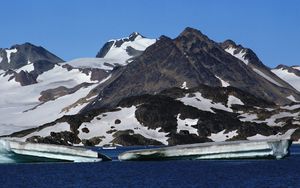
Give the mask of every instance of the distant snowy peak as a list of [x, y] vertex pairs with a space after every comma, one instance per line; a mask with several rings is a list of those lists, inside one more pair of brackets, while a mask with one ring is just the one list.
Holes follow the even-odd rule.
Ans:
[[44, 48], [39, 46], [36, 46], [30, 43], [23, 43], [25, 44], [17, 45], [13, 45], [12, 47], [8, 48], [0, 49], [0, 69], [4, 70], [8, 70], [10, 69], [15, 70], [32, 63], [36, 65], [35, 67], [39, 67], [40, 71], [44, 67], [48, 64], [53, 64], [61, 62], [63, 62], [63, 60], [53, 54]]
[[142, 52], [149, 46], [155, 43], [157, 39], [149, 39], [136, 32], [132, 33], [132, 34], [125, 38], [118, 39], [114, 39], [107, 42], [101, 49], [96, 56], [98, 58], [113, 59], [117, 59], [119, 64], [121, 65], [125, 65], [129, 63], [129, 61], [128, 60], [134, 57], [141, 55]]
[[300, 91], [300, 66], [291, 66], [291, 67], [284, 65], [278, 65], [276, 68], [272, 69], [272, 72], [282, 79], [288, 83], [292, 86], [299, 91]]

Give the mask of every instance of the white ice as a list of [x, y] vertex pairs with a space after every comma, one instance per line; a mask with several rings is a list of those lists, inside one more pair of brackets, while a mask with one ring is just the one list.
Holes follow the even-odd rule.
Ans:
[[120, 154], [118, 158], [121, 160], [137, 160], [145, 158], [149, 160], [158, 160], [161, 158], [169, 159], [167, 158], [178, 159], [185, 158], [198, 159], [230, 159], [253, 158], [263, 158], [272, 156], [277, 159], [281, 159], [288, 154], [289, 142], [288, 140], [258, 140], [254, 141], [240, 141], [214, 142], [194, 144], [182, 145], [168, 147], [149, 149], [129, 151]]

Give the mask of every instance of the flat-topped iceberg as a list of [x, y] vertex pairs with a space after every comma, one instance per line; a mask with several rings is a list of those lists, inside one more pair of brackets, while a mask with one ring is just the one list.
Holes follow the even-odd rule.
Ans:
[[15, 141], [12, 140], [0, 139], [0, 161], [2, 158], [2, 162], [26, 162], [45, 161], [43, 162], [52, 161], [62, 161], [85, 162], [97, 162], [101, 161], [110, 160], [110, 158], [97, 152], [87, 149], [79, 147], [67, 146], [47, 144], [31, 143]]
[[182, 159], [240, 159], [247, 158], [245, 159], [264, 158], [274, 158], [279, 159], [283, 158], [289, 154], [289, 148], [291, 141], [287, 139], [275, 139], [273, 140], [242, 141], [213, 142], [205, 143], [194, 144], [173, 146], [169, 147], [165, 147], [152, 149], [148, 149], [128, 151], [123, 153], [118, 156], [119, 160], [159, 160]]

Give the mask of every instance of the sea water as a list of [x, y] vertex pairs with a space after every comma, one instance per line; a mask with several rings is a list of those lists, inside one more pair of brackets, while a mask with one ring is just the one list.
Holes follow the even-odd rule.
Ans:
[[104, 150], [100, 148], [92, 148], [110, 156], [115, 160], [111, 162], [87, 163], [45, 163], [23, 164], [0, 164], [0, 187], [72, 187], [97, 187], [101, 188], [110, 187], [187, 187], [300, 187], [300, 145], [291, 145], [291, 156], [281, 160], [184, 160], [175, 161], [121, 162], [117, 161], [117, 155], [129, 149], [139, 149], [137, 148], [119, 148], [115, 150]]

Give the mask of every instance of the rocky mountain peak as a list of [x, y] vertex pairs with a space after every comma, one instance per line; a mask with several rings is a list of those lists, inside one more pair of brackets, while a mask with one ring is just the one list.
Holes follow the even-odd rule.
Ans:
[[223, 48], [233, 47], [237, 47], [238, 46], [233, 40], [229, 39], [225, 40], [222, 44], [221, 42], [221, 45]]
[[128, 38], [129, 38], [130, 41], [134, 41], [137, 37], [146, 38], [144, 36], [137, 32], [134, 32], [130, 34]]
[[206, 41], [213, 42], [210, 39], [199, 30], [189, 27], [186, 27], [181, 33], [178, 37], [178, 38], [182, 37], [186, 37], [188, 39], [193, 39], [197, 38], [197, 39], [202, 41]]
[[274, 68], [277, 69], [288, 69], [290, 67], [283, 64], [279, 64], [279, 65]]
[[243, 47], [242, 45], [238, 44], [237, 44], [232, 40], [228, 39], [223, 42], [219, 44], [226, 52], [232, 51], [231, 54], [235, 56], [237, 54], [251, 65], [263, 68], [267, 68], [266, 67], [260, 60], [257, 56], [251, 49]]
[[22, 67], [28, 64], [33, 63], [35, 64], [40, 63], [44, 64], [47, 63], [54, 64], [56, 63], [63, 62], [63, 60], [50, 52], [44, 48], [43, 47], [34, 45], [28, 42], [27, 42], [23, 44], [17, 44], [10, 47], [9, 49], [5, 48], [0, 50], [0, 58], [1, 56], [2, 60], [0, 63], [0, 69], [4, 70], [13, 69], [17, 69]]

